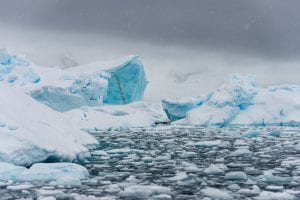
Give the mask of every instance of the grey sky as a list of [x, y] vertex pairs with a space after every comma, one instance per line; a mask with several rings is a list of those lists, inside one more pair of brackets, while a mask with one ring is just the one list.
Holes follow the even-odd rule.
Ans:
[[0, 0], [0, 22], [18, 28], [23, 28], [54, 31], [75, 32], [85, 34], [91, 33], [161, 44], [167, 44], [206, 48], [218, 51], [234, 51], [255, 54], [262, 56], [285, 59], [300, 59], [300, 0], [294, 0], [188, 0], [56, 0]]

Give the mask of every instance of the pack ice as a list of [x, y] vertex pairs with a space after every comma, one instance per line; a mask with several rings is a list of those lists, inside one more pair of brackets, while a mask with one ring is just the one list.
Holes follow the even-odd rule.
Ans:
[[[52, 160], [61, 161], [74, 161], [80, 153], [87, 151], [86, 145], [97, 143], [95, 139], [82, 129], [99, 128], [142, 126], [150, 125], [165, 117], [161, 105], [154, 105], [144, 102], [132, 102], [142, 100], [147, 82], [142, 64], [137, 56], [129, 56], [113, 62], [98, 62], [65, 70], [54, 68], [39, 67], [22, 56], [12, 55], [4, 49], [0, 49], [0, 162], [6, 162], [23, 166], [29, 166], [34, 163]], [[128, 104], [123, 106], [118, 104]]]
[[164, 100], [162, 103], [165, 111], [172, 121], [179, 119], [181, 119], [172, 123], [205, 126], [217, 126], [221, 127], [228, 126], [253, 125], [260, 126], [274, 125], [279, 126], [296, 126], [300, 125], [300, 87], [297, 85], [281, 85], [264, 87], [258, 87], [255, 80], [252, 76], [235, 74], [230, 76], [229, 80], [225, 81], [220, 87], [205, 97], [185, 98], [189, 100], [181, 101]]

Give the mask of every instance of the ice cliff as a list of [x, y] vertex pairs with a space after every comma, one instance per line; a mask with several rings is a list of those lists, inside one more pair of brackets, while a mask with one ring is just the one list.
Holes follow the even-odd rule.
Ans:
[[[296, 126], [300, 125], [300, 87], [296, 85], [285, 85], [271, 86], [264, 88], [258, 87], [253, 77], [246, 75], [232, 75], [229, 79], [223, 83], [220, 87], [202, 99], [201, 104], [197, 99], [186, 101], [163, 101], [163, 106], [170, 120], [184, 118], [172, 123], [180, 123], [192, 125], [207, 126], [229, 126], [252, 125], [264, 126], [269, 125], [281, 125]], [[171, 116], [180, 116], [175, 118]]]

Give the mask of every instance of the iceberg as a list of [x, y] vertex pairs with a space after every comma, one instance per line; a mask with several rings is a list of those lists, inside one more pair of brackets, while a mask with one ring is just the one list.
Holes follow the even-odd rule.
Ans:
[[[270, 86], [265, 88], [257, 87], [254, 77], [247, 75], [232, 75], [229, 80], [225, 82], [217, 89], [205, 97], [202, 103], [189, 110], [182, 107], [182, 103], [172, 103], [172, 109], [165, 109], [166, 113], [178, 109], [181, 113], [181, 117], [184, 116], [183, 120], [174, 121], [175, 118], [167, 114], [170, 120], [174, 123], [202, 126], [216, 126], [220, 127], [229, 126], [251, 125], [260, 126], [274, 125], [279, 126], [300, 126], [300, 87], [297, 85], [286, 85]], [[163, 102], [163, 106], [167, 103]]]
[[88, 146], [96, 144], [97, 140], [87, 132], [90, 131], [108, 129], [126, 129], [132, 127], [152, 126], [162, 121], [168, 120], [160, 104], [141, 101], [143, 97], [147, 82], [142, 64], [137, 56], [131, 56], [115, 61], [93, 63], [63, 70], [55, 68], [39, 67], [24, 57], [11, 54], [4, 49], [0, 49], [0, 162], [4, 162], [27, 167], [39, 162], [52, 162], [75, 161], [83, 154], [88, 151]]
[[128, 56], [115, 62], [111, 61], [107, 62], [98, 62], [66, 69], [40, 67], [23, 57], [10, 54], [6, 49], [0, 49], [0, 82], [5, 83], [11, 86], [17, 86], [22, 87], [25, 92], [38, 101], [57, 111], [62, 112], [86, 106], [92, 107], [107, 104], [113, 105], [116, 104], [126, 104], [143, 100], [145, 90], [147, 83], [143, 65], [138, 56]]
[[110, 74], [110, 78], [108, 80], [108, 85], [107, 94], [104, 100], [104, 103], [109, 104], [125, 104], [137, 101], [143, 100], [144, 93], [147, 83], [143, 66], [141, 62], [136, 55], [129, 60], [123, 64], [118, 67], [112, 68], [105, 71]]
[[[63, 112], [83, 106], [87, 106], [91, 107], [96, 106], [101, 106], [104, 104], [126, 104], [138, 101], [143, 100], [145, 90], [147, 83], [143, 66], [141, 62], [137, 56], [132, 56], [127, 58], [127, 60], [122, 63], [107, 69], [105, 64], [97, 63], [93, 64], [98, 68], [93, 72], [87, 72], [86, 68], [96, 68], [89, 65], [70, 68], [67, 70], [60, 70], [61, 77], [59, 82], [68, 82], [59, 84], [48, 83], [44, 86], [35, 90], [28, 92], [33, 98], [59, 112]], [[62, 85], [67, 85], [64, 87], [60, 86]]]

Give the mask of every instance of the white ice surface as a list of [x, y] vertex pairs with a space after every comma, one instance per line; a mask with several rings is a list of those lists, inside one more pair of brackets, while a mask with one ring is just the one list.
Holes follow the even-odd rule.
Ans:
[[80, 181], [80, 180], [88, 178], [89, 174], [86, 168], [77, 164], [73, 163], [41, 163], [33, 164], [29, 169], [20, 166], [16, 166], [12, 164], [0, 162], [0, 180], [5, 180], [22, 181], [26, 182], [37, 181], [57, 181], [57, 184], [64, 185], [71, 185], [72, 181], [76, 180]]

